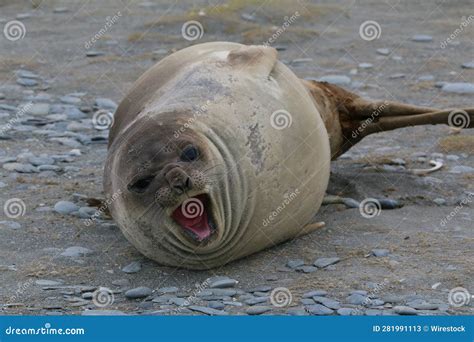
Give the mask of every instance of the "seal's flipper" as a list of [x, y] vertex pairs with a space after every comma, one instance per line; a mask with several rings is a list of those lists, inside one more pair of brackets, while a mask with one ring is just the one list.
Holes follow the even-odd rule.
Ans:
[[329, 135], [332, 159], [336, 158], [348, 150], [365, 136], [375, 133], [409, 126], [443, 124], [463, 128], [474, 128], [474, 108], [442, 110], [428, 107], [421, 107], [389, 101], [370, 101], [337, 86], [325, 82], [303, 81], [305, 86], [313, 97], [314, 103], [324, 122]]
[[277, 60], [277, 50], [271, 47], [265, 46], [243, 46], [229, 52], [227, 59], [230, 64], [238, 68], [246, 69], [250, 69], [254, 74], [268, 76], [273, 69]]

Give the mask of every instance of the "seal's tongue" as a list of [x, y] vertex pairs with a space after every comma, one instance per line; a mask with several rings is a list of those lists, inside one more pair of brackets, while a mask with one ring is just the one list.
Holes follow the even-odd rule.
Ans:
[[209, 220], [206, 205], [206, 199], [205, 195], [201, 195], [190, 198], [185, 201], [173, 212], [172, 217], [179, 225], [195, 234], [197, 240], [202, 241], [211, 235], [211, 228], [209, 224]]

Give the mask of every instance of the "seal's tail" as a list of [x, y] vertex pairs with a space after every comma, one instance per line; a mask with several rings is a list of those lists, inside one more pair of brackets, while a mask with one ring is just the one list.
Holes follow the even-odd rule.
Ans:
[[409, 126], [443, 124], [458, 128], [474, 128], [474, 108], [440, 110], [428, 107], [420, 107], [389, 101], [370, 101], [337, 86], [325, 82], [303, 81], [306, 87], [310, 92], [326, 126], [330, 139], [332, 160], [345, 152], [364, 137], [371, 134]]

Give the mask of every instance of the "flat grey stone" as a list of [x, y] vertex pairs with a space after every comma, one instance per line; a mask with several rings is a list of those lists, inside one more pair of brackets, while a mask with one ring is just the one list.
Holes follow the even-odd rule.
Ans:
[[330, 265], [332, 265], [338, 263], [340, 260], [340, 258], [336, 257], [331, 257], [329, 258], [319, 258], [314, 262], [314, 266], [318, 267], [319, 268], [324, 268]]
[[272, 290], [274, 288], [268, 285], [260, 285], [258, 286], [257, 286], [246, 291], [251, 293], [256, 292], [268, 292]]
[[122, 278], [123, 279], [119, 279], [112, 281], [112, 285], [118, 286], [120, 287], [124, 287], [129, 286], [130, 282], [128, 279]]
[[437, 198], [433, 200], [434, 203], [440, 206], [442, 206], [446, 204], [446, 200], [442, 198]]
[[214, 309], [220, 310], [224, 309], [225, 305], [222, 302], [218, 301], [209, 301], [208, 303], [208, 307]]
[[429, 42], [433, 41], [433, 40], [432, 36], [420, 34], [415, 34], [411, 39], [412, 41], [417, 42]]
[[87, 311], [83, 311], [82, 314], [84, 316], [123, 316], [127, 315], [123, 312], [118, 310], [85, 310]]
[[30, 163], [35, 166], [44, 165], [52, 165], [56, 162], [55, 161], [53, 158], [47, 157], [32, 157], [28, 159], [29, 163]]
[[361, 311], [357, 309], [351, 308], [341, 308], [337, 310], [337, 314], [342, 316], [346, 316], [361, 315]]
[[461, 64], [462, 68], [469, 69], [474, 69], [474, 61], [469, 62]]
[[311, 298], [315, 296], [325, 296], [327, 295], [327, 291], [321, 290], [314, 290], [303, 294], [302, 298]]
[[189, 309], [194, 311], [214, 316], [214, 315], [219, 316], [224, 315], [228, 315], [228, 312], [226, 312], [222, 310], [218, 310], [202, 306], [198, 306], [192, 305], [193, 306], [189, 306]]
[[349, 304], [358, 305], [363, 305], [367, 303], [368, 303], [369, 298], [365, 296], [360, 294], [354, 293], [347, 297], [346, 300]]
[[78, 148], [82, 146], [82, 144], [75, 139], [69, 138], [52, 138], [49, 140], [54, 141], [59, 143], [62, 145], [67, 146], [73, 148]]
[[385, 257], [389, 255], [390, 251], [387, 249], [373, 249], [372, 251], [371, 249], [371, 254], [376, 257]]
[[330, 315], [334, 313], [334, 311], [320, 304], [316, 304], [312, 305], [306, 306], [306, 309], [310, 314], [315, 315]]
[[382, 209], [392, 210], [393, 209], [400, 208], [401, 206], [401, 204], [396, 200], [392, 199], [388, 199], [384, 198], [385, 199], [378, 199], [379, 202]]
[[268, 301], [269, 299], [269, 297], [254, 297], [256, 298], [252, 298], [244, 301], [248, 305], [254, 305], [264, 303]]
[[40, 171], [34, 166], [30, 164], [16, 163], [6, 163], [2, 165], [4, 169], [10, 171], [15, 171], [19, 173], [36, 173]]
[[78, 105], [82, 100], [79, 98], [71, 96], [63, 96], [59, 98], [62, 103], [74, 105]]
[[98, 108], [103, 109], [113, 110], [114, 111], [117, 107], [117, 105], [113, 100], [105, 98], [96, 98], [95, 100], [95, 104]]
[[16, 71], [16, 75], [21, 78], [38, 79], [39, 79], [39, 76], [36, 74], [28, 70], [22, 69]]
[[343, 198], [343, 203], [345, 204], [347, 208], [359, 208], [360, 204], [359, 202], [351, 198]]
[[39, 279], [35, 281], [35, 284], [41, 286], [57, 286], [63, 284], [63, 282], [62, 281], [58, 281], [42, 279]]
[[341, 306], [339, 302], [333, 299], [320, 296], [313, 296], [312, 298], [315, 302], [323, 305], [331, 309], [338, 310]]
[[130, 299], [134, 299], [143, 298], [148, 296], [152, 294], [152, 290], [150, 288], [146, 287], [138, 287], [129, 290], [125, 292], [125, 297]]
[[389, 77], [389, 79], [398, 79], [405, 78], [406, 75], [402, 73], [394, 73], [396, 74], [391, 74]]
[[238, 284], [238, 281], [234, 279], [229, 278], [226, 278], [222, 279], [217, 279], [213, 281], [210, 281], [209, 287], [212, 288], [228, 288], [233, 287]]
[[390, 50], [386, 48], [380, 48], [376, 50], [377, 54], [379, 54], [385, 56], [389, 55], [390, 54]]
[[139, 272], [141, 270], [142, 266], [140, 261], [134, 261], [124, 267], [122, 269], [123, 272], [131, 274]]
[[50, 109], [50, 105], [46, 103], [36, 103], [26, 107], [25, 108], [27, 114], [36, 115], [45, 115], [49, 114]]
[[87, 248], [79, 246], [74, 246], [67, 248], [63, 253], [62, 251], [61, 256], [68, 257], [72, 257], [74, 258], [87, 256], [93, 253], [93, 251]]
[[71, 202], [67, 201], [58, 201], [54, 206], [54, 210], [59, 213], [65, 215], [71, 214], [71, 213], [79, 210], [79, 206]]
[[304, 305], [310, 305], [315, 304], [315, 301], [313, 299], [309, 298], [303, 298], [299, 301]]
[[252, 306], [246, 310], [246, 313], [249, 315], [260, 315], [264, 313], [268, 312], [272, 310], [272, 307], [268, 306]]
[[360, 63], [358, 66], [359, 68], [364, 69], [368, 69], [373, 68], [373, 64], [369, 63]]
[[287, 262], [286, 266], [292, 269], [296, 269], [296, 268], [304, 265], [305, 263], [303, 259], [292, 259]]
[[449, 172], [452, 173], [472, 173], [474, 172], [474, 168], [469, 166], [460, 165], [456, 165], [451, 168]]
[[400, 315], [417, 315], [418, 313], [416, 309], [406, 306], [395, 306], [393, 309], [395, 313], [396, 313]]
[[444, 92], [452, 93], [465, 94], [474, 94], [474, 83], [458, 82], [456, 83], [446, 83], [440, 88]]
[[34, 79], [24, 78], [19, 78], [15, 81], [20, 85], [30, 87], [30, 86], [34, 86], [38, 85], [38, 81]]
[[155, 291], [159, 294], [169, 294], [176, 293], [180, 290], [179, 289], [178, 287], [163, 287]]

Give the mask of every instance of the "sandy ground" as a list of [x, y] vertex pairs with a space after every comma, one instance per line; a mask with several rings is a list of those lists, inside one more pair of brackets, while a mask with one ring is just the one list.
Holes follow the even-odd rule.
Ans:
[[[323, 206], [314, 220], [326, 222], [326, 228], [217, 269], [199, 272], [162, 267], [143, 257], [125, 239], [111, 221], [85, 226], [81, 219], [37, 208], [52, 207], [60, 200], [71, 200], [75, 193], [102, 198], [102, 169], [106, 151], [105, 143], [79, 146], [82, 154], [66, 165], [78, 167], [77, 171], [41, 177], [37, 174], [20, 174], [0, 168], [1, 204], [12, 198], [21, 198], [26, 205], [25, 215], [14, 219], [2, 216], [0, 220], [18, 222], [21, 228], [0, 227], [0, 314], [78, 314], [87, 309], [97, 309], [90, 301], [85, 303], [70, 298], [81, 297], [78, 286], [105, 287], [116, 290], [113, 304], [103, 308], [129, 313], [150, 313], [164, 308], [150, 300], [155, 294], [144, 300], [128, 300], [122, 293], [128, 288], [146, 286], [154, 290], [174, 285], [187, 294], [210, 276], [223, 275], [239, 280], [238, 288], [245, 290], [260, 285], [289, 288], [293, 297], [292, 308], [302, 308], [300, 297], [307, 291], [321, 289], [342, 302], [353, 289], [371, 292], [378, 283], [376, 295], [387, 302], [382, 312], [393, 313], [388, 296], [399, 296], [402, 303], [419, 298], [445, 305], [431, 314], [470, 314], [474, 312], [472, 302], [461, 307], [448, 306], [448, 291], [460, 286], [474, 294], [473, 201], [460, 205], [460, 201], [474, 191], [473, 172], [452, 173], [452, 168], [459, 165], [474, 167], [473, 144], [474, 131], [464, 130], [455, 135], [448, 126], [411, 128], [375, 135], [364, 140], [332, 165], [332, 176], [328, 193], [361, 200], [368, 197], [396, 199], [405, 205], [401, 209], [383, 210], [376, 218], [363, 218], [357, 209], [347, 209], [342, 205]], [[17, 106], [29, 96], [44, 93], [52, 95], [51, 104], [58, 103], [60, 96], [76, 92], [85, 92], [79, 107], [90, 112], [96, 97], [110, 98], [118, 103], [139, 75], [161, 58], [178, 49], [200, 42], [223, 40], [256, 44], [265, 42], [286, 19], [298, 11], [300, 17], [273, 43], [281, 48], [280, 59], [288, 62], [298, 77], [316, 77], [332, 74], [345, 75], [352, 79], [351, 89], [371, 98], [396, 100], [413, 104], [443, 108], [473, 106], [472, 95], [447, 94], [435, 86], [436, 82], [474, 82], [474, 70], [460, 67], [474, 56], [474, 22], [455, 38], [456, 43], [442, 49], [439, 44], [450, 36], [472, 9], [472, 1], [425, 1], [334, 1], [308, 3], [300, 1], [177, 1], [51, 1], [0, 1], [0, 22], [2, 26], [17, 17], [26, 27], [26, 36], [14, 42], [0, 37], [0, 92], [6, 95], [0, 103]], [[9, 140], [0, 140], [0, 158], [14, 157], [23, 152], [62, 154], [72, 149], [32, 132], [12, 129]], [[404, 159], [406, 168], [429, 166], [418, 159], [424, 152], [428, 159], [442, 158], [446, 166], [427, 177], [419, 177], [386, 165], [394, 158]], [[287, 260], [302, 259], [309, 265], [317, 258], [337, 256], [342, 260], [331, 267], [306, 274], [285, 268]], [[187, 20], [198, 20], [204, 27], [203, 38], [190, 42], [182, 38], [181, 27]], [[375, 20], [381, 27], [380, 38], [370, 41], [360, 39], [359, 26], [366, 20]], [[24, 68], [41, 76], [38, 86], [27, 88], [16, 84], [16, 72]], [[67, 258], [60, 255], [69, 246], [84, 246], [95, 252], [83, 258]], [[118, 12], [120, 17], [88, 50], [84, 45]], [[122, 272], [123, 267], [135, 260], [141, 261], [142, 269], [133, 275]], [[366, 257], [374, 248], [389, 249], [388, 257]], [[415, 33], [433, 36], [432, 42], [415, 42], [410, 39]], [[55, 280], [64, 286], [49, 290], [37, 280]], [[440, 221], [460, 206], [454, 218], [444, 227]], [[225, 307], [232, 313], [246, 312], [244, 307]], [[104, 54], [94, 57], [85, 57], [91, 49]], [[382, 47], [391, 50], [388, 56], [375, 52]], [[432, 201], [437, 197], [446, 200], [442, 206]], [[358, 67], [360, 63], [372, 63], [372, 68]], [[285, 309], [276, 309], [270, 312], [285, 313]], [[2, 117], [2, 125], [9, 121], [9, 117]], [[84, 134], [98, 135], [92, 129]]]

